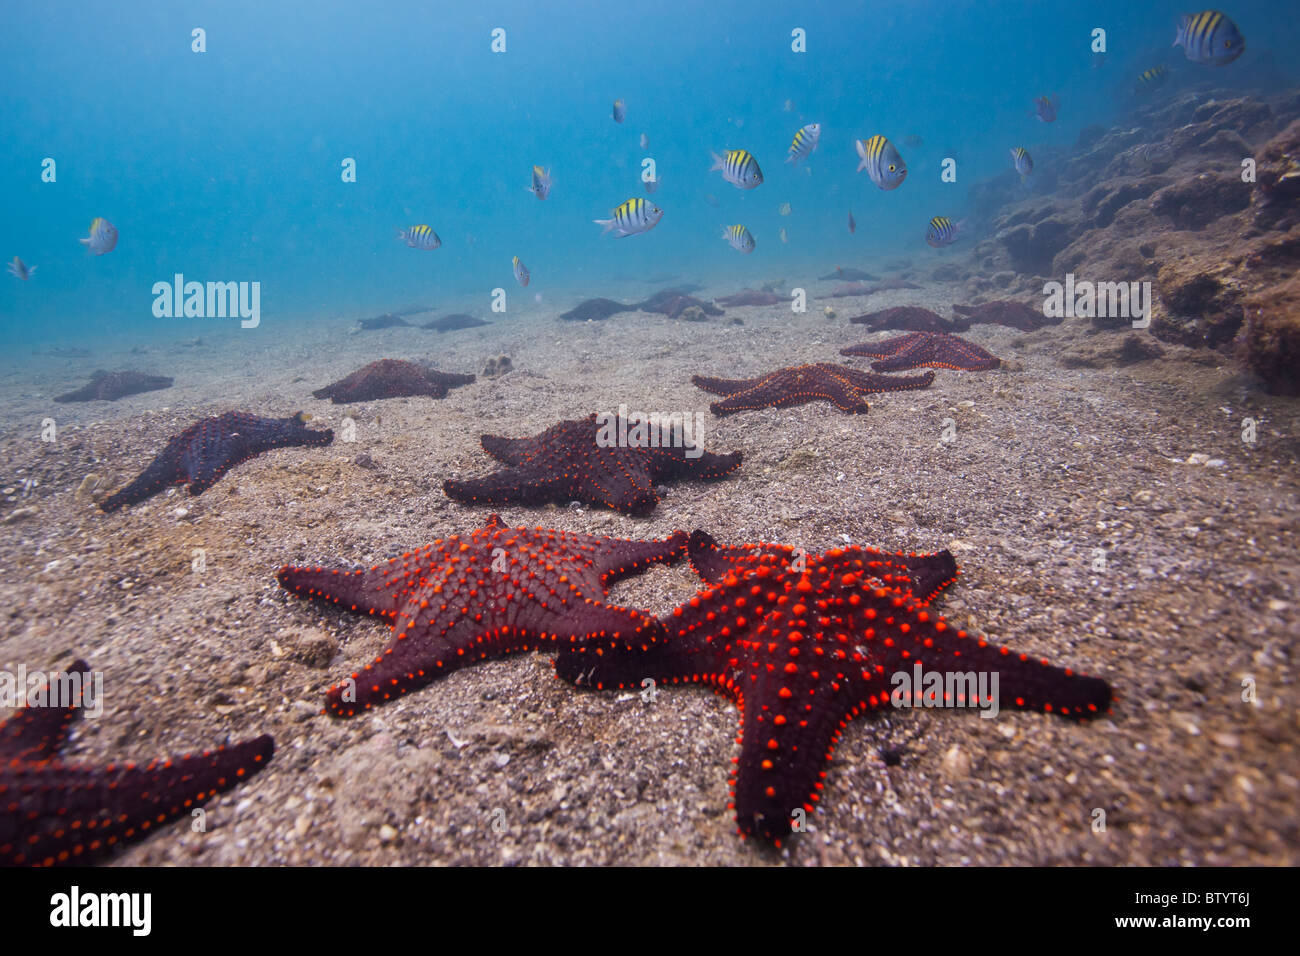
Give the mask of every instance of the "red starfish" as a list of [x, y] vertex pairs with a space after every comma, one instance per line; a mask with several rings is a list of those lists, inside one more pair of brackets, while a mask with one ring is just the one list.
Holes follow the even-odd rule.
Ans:
[[[667, 638], [652, 633], [633, 640], [606, 638], [562, 649], [556, 671], [568, 680], [601, 688], [639, 688], [646, 677], [662, 682], [703, 683], [736, 699], [741, 711], [740, 753], [733, 780], [734, 810], [741, 835], [757, 834], [779, 845], [801, 813], [812, 813], [821, 795], [826, 765], [843, 729], [858, 715], [890, 706], [898, 684], [895, 674], [911, 675], [917, 664], [966, 690], [942, 699], [956, 705], [988, 704], [976, 694], [979, 673], [1000, 678], [996, 688], [1003, 705], [1079, 718], [1094, 717], [1109, 706], [1112, 691], [1104, 681], [1057, 668], [954, 629], [906, 587], [890, 586], [876, 555], [853, 549], [835, 549], [809, 559], [804, 573], [760, 561], [755, 567], [725, 573], [719, 585], [697, 593], [666, 622]], [[971, 682], [951, 682], [955, 674], [969, 674]]]
[[274, 740], [266, 735], [226, 748], [153, 762], [141, 767], [131, 763], [99, 765], [64, 763], [57, 756], [75, 719], [81, 714], [88, 667], [84, 661], [76, 661], [68, 676], [82, 675], [73, 686], [80, 692], [69, 706], [29, 706], [18, 709], [0, 727], [0, 865], [51, 865], [85, 862], [149, 834], [153, 828], [178, 817], [241, 782], [264, 767], [274, 754]]
[[818, 363], [780, 369], [752, 379], [738, 380], [693, 376], [692, 381], [696, 386], [711, 393], [728, 396], [725, 400], [710, 404], [711, 412], [720, 416], [742, 411], [768, 407], [788, 407], [815, 401], [829, 401], [841, 410], [852, 413], [866, 413], [870, 408], [865, 396], [870, 393], [922, 388], [928, 386], [933, 380], [934, 372], [908, 377], [890, 377], [863, 372], [844, 365]]
[[598, 425], [594, 414], [585, 419], [564, 421], [534, 437], [516, 439], [484, 434], [480, 442], [487, 453], [511, 466], [479, 479], [445, 481], [443, 490], [452, 499], [475, 505], [565, 503], [574, 500], [606, 506], [627, 514], [645, 515], [653, 511], [659, 500], [654, 484], [677, 478], [713, 479], [726, 476], [741, 465], [742, 453], [716, 454], [663, 441], [654, 446], [623, 418], [615, 418], [606, 426]]
[[287, 566], [278, 573], [280, 585], [300, 595], [332, 601], [352, 611], [392, 618], [394, 637], [377, 659], [328, 692], [326, 711], [336, 717], [349, 717], [421, 687], [454, 670], [483, 659], [538, 648], [549, 642], [577, 642], [596, 637], [639, 639], [664, 633], [660, 621], [641, 612], [603, 603], [609, 585], [656, 562], [678, 560], [684, 553], [687, 535], [679, 531], [665, 540], [641, 541], [605, 538], [545, 529], [508, 528], [493, 514], [486, 525], [466, 537], [454, 536], [364, 571]]
[[473, 374], [442, 373], [408, 361], [390, 359], [383, 359], [367, 365], [340, 380], [313, 392], [313, 396], [319, 399], [329, 398], [336, 404], [409, 396], [425, 395], [435, 398], [445, 398], [450, 388], [472, 383], [476, 380]]
[[978, 346], [958, 336], [940, 332], [914, 332], [886, 341], [856, 345], [841, 350], [842, 355], [875, 357], [882, 360], [872, 363], [872, 369], [881, 372], [899, 371], [923, 366], [972, 371], [993, 369], [1000, 365], [1000, 359]]

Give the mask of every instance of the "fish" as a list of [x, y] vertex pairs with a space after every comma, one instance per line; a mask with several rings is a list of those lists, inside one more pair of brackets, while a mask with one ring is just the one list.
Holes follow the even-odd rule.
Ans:
[[1200, 64], [1223, 66], [1236, 60], [1245, 51], [1245, 40], [1233, 21], [1220, 12], [1208, 10], [1192, 15], [1182, 15], [1173, 46], [1183, 46], [1187, 59]]
[[37, 268], [36, 266], [28, 266], [16, 255], [11, 262], [7, 264], [7, 269], [12, 275], [21, 280], [28, 280], [33, 275]]
[[809, 156], [817, 147], [821, 131], [820, 124], [812, 123], [801, 127], [795, 134], [789, 149], [789, 154], [786, 162], [797, 165], [799, 161]]
[[855, 147], [861, 160], [856, 171], [866, 170], [874, 183], [882, 190], [891, 190], [900, 186], [907, 174], [907, 167], [897, 150], [884, 136], [874, 135], [868, 139], [855, 141]]
[[646, 151], [648, 148], [648, 137], [644, 132], [640, 134], [639, 144], [641, 149]]
[[1162, 64], [1140, 73], [1134, 92], [1140, 92], [1144, 90], [1152, 90], [1161, 86], [1167, 78], [1168, 72], [1167, 68]]
[[530, 278], [529, 270], [525, 266], [517, 255], [512, 258], [513, 270], [515, 278], [521, 286], [525, 287], [529, 284]]
[[779, 234], [780, 241], [784, 244], [788, 243], [788, 236], [787, 231], [784, 227], [780, 229]]
[[903, 139], [903, 145], [910, 149], [917, 149], [923, 146], [924, 142], [922, 138], [915, 134], [911, 134]]
[[849, 211], [848, 216], [848, 227], [851, 234], [854, 234], [856, 230], [856, 224], [855, 220], [851, 211]]
[[1056, 120], [1059, 106], [1059, 99], [1054, 93], [1051, 97], [1045, 96], [1041, 96], [1035, 99], [1035, 110], [1030, 114], [1037, 116], [1042, 122], [1052, 122]]
[[751, 253], [755, 247], [755, 240], [746, 226], [737, 224], [723, 227], [723, 238], [727, 240], [732, 247], [738, 251], [745, 254]]
[[641, 197], [633, 197], [625, 201], [612, 211], [612, 218], [594, 220], [595, 224], [604, 226], [603, 233], [614, 231], [618, 238], [646, 232], [658, 224], [663, 214], [662, 210], [654, 204]]
[[788, 202], [784, 202], [778, 207], [779, 214], [783, 216], [787, 216], [791, 214], [791, 204]]
[[741, 189], [752, 189], [763, 183], [763, 176], [756, 160], [751, 153], [742, 149], [726, 150], [723, 155], [713, 154], [713, 164], [709, 171], [721, 170], [724, 180]]
[[532, 183], [528, 190], [536, 195], [539, 200], [547, 199], [553, 184], [553, 179], [549, 171], [535, 164], [532, 168]]
[[612, 117], [616, 123], [623, 123], [626, 115], [626, 106], [622, 98], [614, 100], [612, 111]]
[[397, 238], [405, 241], [409, 247], [425, 250], [433, 250], [439, 248], [441, 244], [441, 240], [430, 226], [422, 223], [405, 230], [397, 230]]
[[652, 194], [657, 191], [662, 182], [662, 176], [656, 176], [658, 177], [650, 180], [643, 180], [643, 184], [648, 194]]
[[95, 217], [90, 225], [88, 238], [80, 238], [79, 242], [88, 247], [88, 251], [95, 255], [103, 255], [113, 250], [118, 242], [118, 230], [107, 220], [101, 217]]
[[1033, 162], [1031, 157], [1027, 150], [1022, 147], [1010, 148], [1010, 154], [1013, 160], [1014, 167], [1023, 180], [1033, 171]]
[[962, 223], [954, 223], [948, 217], [936, 216], [930, 220], [925, 239], [930, 246], [937, 248], [949, 245], [957, 240], [962, 228]]

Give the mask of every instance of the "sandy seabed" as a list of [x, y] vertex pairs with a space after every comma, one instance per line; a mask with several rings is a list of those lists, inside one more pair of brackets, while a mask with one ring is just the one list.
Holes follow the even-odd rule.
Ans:
[[[780, 307], [738, 308], [704, 324], [635, 312], [578, 324], [541, 314], [441, 335], [411, 327], [353, 334], [347, 321], [211, 334], [200, 344], [95, 352], [85, 360], [14, 354], [0, 369], [0, 590], [4, 619], [0, 666], [55, 669], [82, 655], [106, 676], [104, 717], [81, 722], [66, 756], [98, 762], [172, 755], [271, 732], [278, 748], [267, 770], [210, 803], [205, 834], [180, 820], [114, 858], [117, 864], [1294, 864], [1297, 860], [1297, 692], [1293, 645], [1300, 628], [1299, 401], [1265, 396], [1215, 354], [1167, 346], [1164, 358], [1124, 368], [1066, 368], [1059, 356], [1119, 341], [1076, 320], [1028, 334], [983, 324], [966, 335], [1005, 360], [993, 373], [939, 372], [928, 390], [875, 395], [869, 415], [849, 416], [824, 403], [715, 418], [691, 374], [747, 377], [785, 365], [841, 360], [839, 348], [870, 338], [846, 316], [898, 304], [927, 305], [946, 315], [957, 289], [937, 285], [832, 302], [837, 318]], [[837, 749], [809, 833], [781, 852], [740, 841], [726, 802], [738, 723], [735, 705], [702, 689], [665, 688], [649, 703], [634, 695], [577, 690], [555, 679], [548, 654], [525, 654], [475, 665], [351, 722], [320, 716], [325, 688], [373, 658], [389, 638], [384, 625], [298, 600], [279, 589], [274, 573], [283, 563], [366, 564], [482, 524], [490, 512], [447, 500], [441, 481], [493, 469], [477, 442], [482, 432], [519, 436], [620, 404], [649, 412], [706, 412], [706, 449], [745, 452], [743, 467], [722, 482], [669, 484], [654, 515], [640, 520], [589, 507], [499, 508], [506, 522], [641, 539], [702, 527], [724, 542], [775, 540], [816, 551], [847, 542], [897, 550], [952, 549], [962, 576], [935, 606], [947, 617], [1010, 648], [1108, 678], [1119, 696], [1111, 715], [1082, 726], [1040, 714], [903, 711], [851, 723]], [[354, 419], [356, 442], [272, 451], [238, 467], [197, 499], [178, 489], [107, 516], [79, 488], [88, 473], [102, 477], [96, 496], [123, 485], [193, 419], [231, 409], [281, 416], [305, 409], [322, 428]], [[431, 360], [443, 371], [474, 372], [506, 353], [515, 370], [453, 390], [446, 399], [407, 398], [335, 407], [310, 392], [379, 357]], [[174, 375], [175, 387], [109, 403], [51, 404], [101, 366]], [[664, 614], [698, 588], [685, 561], [615, 585], [610, 600]], [[57, 441], [40, 442], [42, 419], [55, 418]], [[1241, 440], [1244, 418], [1258, 421], [1255, 443]]]

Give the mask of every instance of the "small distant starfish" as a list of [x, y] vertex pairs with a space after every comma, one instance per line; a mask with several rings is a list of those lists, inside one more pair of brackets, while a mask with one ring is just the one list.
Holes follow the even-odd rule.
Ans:
[[753, 379], [733, 380], [694, 375], [691, 380], [696, 386], [711, 393], [728, 396], [725, 400], [710, 404], [711, 412], [720, 416], [742, 411], [768, 407], [788, 407], [815, 401], [828, 401], [844, 412], [864, 413], [870, 410], [865, 396], [871, 393], [923, 388], [932, 382], [935, 373], [927, 372], [920, 376], [890, 377], [863, 372], [844, 365], [819, 363], [779, 369]]
[[[22, 707], [0, 725], [0, 866], [81, 864], [148, 835], [153, 829], [192, 810], [219, 793], [229, 790], [266, 766], [274, 752], [274, 741], [266, 735], [226, 748], [152, 762], [142, 767], [132, 763], [96, 765], [63, 762], [58, 756], [72, 724], [82, 711], [82, 696], [68, 707]], [[68, 674], [83, 674], [82, 690], [90, 667], [79, 659]]]
[[92, 374], [90, 382], [81, 388], [53, 398], [57, 403], [85, 402], [94, 400], [115, 401], [121, 398], [153, 390], [167, 389], [173, 385], [174, 379], [170, 377], [150, 375], [132, 371], [108, 372], [101, 369]]
[[811, 814], [822, 794], [825, 768], [844, 728], [858, 715], [891, 707], [898, 672], [910, 675], [917, 666], [942, 675], [971, 675], [954, 698], [942, 697], [949, 706], [975, 706], [979, 672], [997, 689], [999, 705], [1086, 719], [1105, 713], [1113, 697], [1109, 684], [1000, 647], [948, 625], [905, 583], [911, 572], [887, 581], [893, 569], [882, 565], [877, 555], [849, 548], [808, 557], [805, 570], [762, 561], [726, 572], [716, 586], [700, 591], [665, 620], [666, 638], [659, 633], [595, 639], [564, 647], [556, 660], [557, 674], [572, 682], [601, 689], [641, 688], [643, 681], [704, 684], [737, 700], [741, 712], [740, 753], [733, 775], [733, 805], [741, 836], [756, 835], [779, 846], [802, 813]]
[[450, 388], [475, 382], [474, 374], [445, 373], [429, 369], [407, 360], [382, 359], [367, 365], [340, 380], [313, 392], [315, 398], [328, 399], [337, 404], [410, 396], [447, 397]]
[[137, 503], [151, 497], [170, 485], [188, 483], [189, 495], [196, 496], [207, 490], [231, 468], [267, 450], [290, 446], [321, 446], [330, 444], [334, 435], [331, 430], [312, 430], [305, 427], [306, 416], [302, 413], [284, 419], [266, 418], [239, 412], [228, 412], [223, 415], [202, 419], [172, 438], [145, 471], [125, 487], [99, 504], [103, 511], [111, 512], [125, 505]]
[[638, 611], [604, 603], [608, 586], [657, 562], [673, 562], [684, 555], [687, 535], [680, 531], [663, 540], [641, 541], [599, 537], [540, 528], [509, 528], [494, 514], [485, 526], [466, 536], [453, 536], [364, 571], [286, 566], [277, 574], [281, 586], [299, 595], [329, 601], [353, 611], [392, 619], [393, 637], [380, 656], [327, 693], [326, 712], [335, 717], [349, 717], [420, 688], [456, 669], [485, 659], [553, 644], [565, 645], [596, 637], [635, 640], [664, 633], [658, 619]]
[[663, 425], [652, 443], [651, 436], [640, 434], [638, 424], [618, 417], [600, 426], [594, 414], [585, 419], [563, 421], [530, 439], [482, 435], [481, 442], [485, 452], [510, 466], [479, 479], [445, 481], [444, 492], [454, 500], [476, 505], [567, 503], [574, 500], [596, 505], [603, 505], [626, 514], [645, 515], [653, 511], [659, 500], [655, 484], [674, 479], [714, 479], [726, 476], [741, 465], [741, 453], [717, 454], [663, 440]]
[[993, 369], [1000, 365], [1000, 360], [981, 347], [956, 335], [940, 332], [913, 332], [889, 340], [852, 346], [841, 350], [841, 355], [874, 357], [881, 360], [872, 363], [872, 369], [881, 372], [889, 372], [915, 368], [923, 366], [972, 371]]

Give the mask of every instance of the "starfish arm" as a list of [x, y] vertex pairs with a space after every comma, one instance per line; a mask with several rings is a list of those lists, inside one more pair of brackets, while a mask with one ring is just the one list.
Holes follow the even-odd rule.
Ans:
[[876, 342], [869, 342], [841, 349], [840, 354], [848, 356], [858, 356], [880, 358], [886, 358], [903, 350], [914, 346], [916, 342], [924, 339], [924, 335], [920, 333], [909, 333], [892, 339]]
[[[76, 699], [66, 706], [25, 706], [14, 711], [10, 717], [0, 724], [0, 764], [12, 761], [38, 761], [53, 758], [65, 741], [71, 725], [81, 714], [86, 680], [90, 673], [89, 665], [83, 660], [76, 660], [66, 673], [69, 677], [81, 675], [74, 687]], [[51, 689], [47, 681], [47, 694]]]
[[934, 372], [930, 371], [914, 376], [888, 376], [852, 369], [846, 369], [846, 378], [857, 388], [873, 392], [884, 392], [917, 389], [929, 386], [934, 378]]
[[744, 544], [732, 546], [721, 546], [707, 532], [697, 529], [691, 533], [687, 548], [687, 555], [693, 569], [702, 580], [710, 584], [718, 583], [727, 572], [737, 572], [766, 563], [787, 566], [795, 551], [791, 546], [772, 544]]
[[743, 454], [739, 452], [724, 454], [703, 451], [697, 448], [699, 454], [692, 458], [684, 447], [651, 449], [648, 459], [650, 479], [655, 482], [671, 479], [708, 480], [723, 478], [739, 468], [743, 460]]
[[143, 472], [126, 486], [100, 502], [100, 508], [106, 513], [110, 513], [126, 505], [136, 504], [153, 496], [166, 487], [186, 481], [186, 473], [180, 463], [180, 454], [173, 440]]
[[101, 767], [62, 764], [57, 762], [13, 763], [0, 769], [0, 791], [7, 806], [0, 809], [0, 865], [48, 865], [81, 862], [149, 832], [155, 827], [185, 814], [217, 794], [229, 790], [266, 765], [275, 751], [272, 737], [264, 736], [236, 745], [141, 766], [122, 764]]
[[393, 573], [391, 562], [366, 569], [340, 569], [304, 566], [283, 566], [277, 574], [277, 580], [282, 587], [300, 597], [330, 602], [354, 613], [393, 617], [404, 599], [401, 576]]
[[480, 443], [486, 453], [504, 463], [513, 466], [520, 465], [543, 450], [542, 442], [536, 437], [514, 438], [485, 434], [480, 437]]
[[761, 384], [766, 376], [761, 376], [757, 378], [734, 380], [696, 375], [692, 377], [691, 382], [704, 391], [720, 395], [731, 395], [751, 389]]
[[481, 505], [519, 504], [535, 505], [567, 500], [572, 497], [576, 483], [570, 475], [542, 475], [525, 467], [508, 467], [476, 479], [449, 479], [444, 482], [444, 492], [449, 498], [466, 504]]
[[606, 587], [624, 578], [644, 570], [647, 565], [660, 562], [672, 564], [686, 554], [687, 535], [682, 531], [676, 531], [666, 539], [642, 541], [636, 540], [599, 538], [582, 536], [594, 550], [593, 564]]

